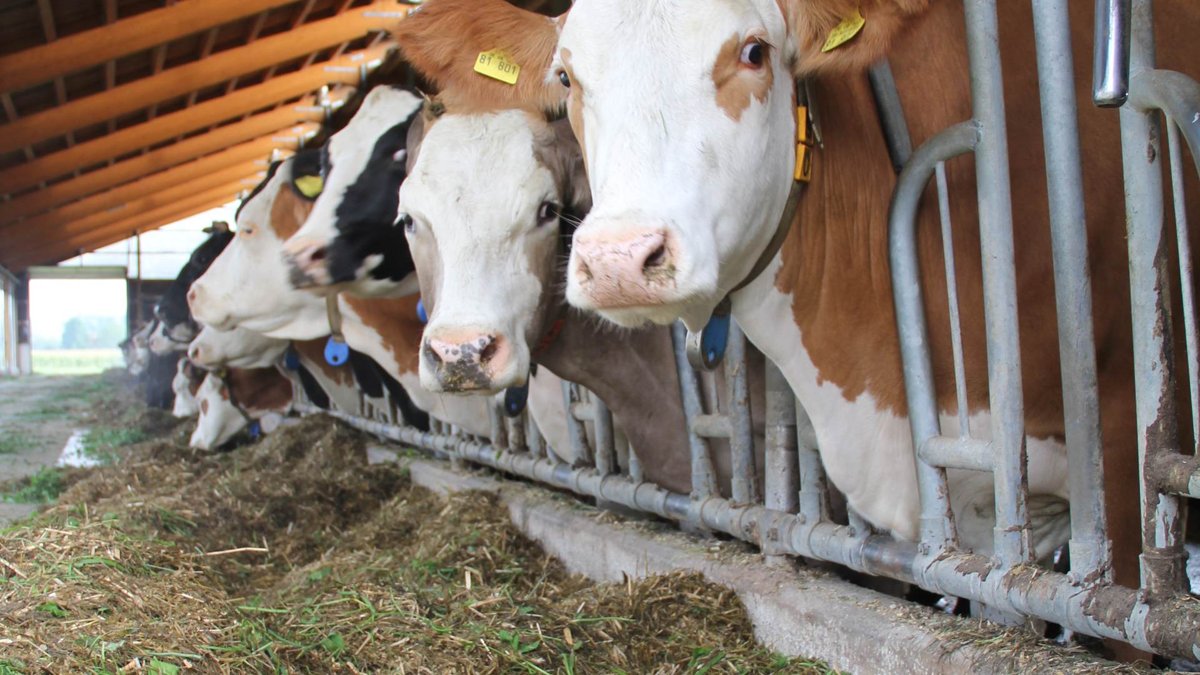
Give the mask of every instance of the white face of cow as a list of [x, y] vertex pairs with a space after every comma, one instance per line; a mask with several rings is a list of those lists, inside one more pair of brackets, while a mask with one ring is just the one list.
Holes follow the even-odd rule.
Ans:
[[557, 141], [555, 131], [545, 121], [518, 110], [468, 116], [447, 114], [432, 124], [422, 142], [412, 172], [399, 191], [400, 222], [406, 228], [430, 321], [424, 333], [420, 363], [421, 385], [432, 391], [463, 392], [496, 391], [526, 382], [530, 365], [530, 344], [539, 340], [547, 303], [553, 302], [559, 235], [559, 211], [567, 198], [546, 159]]
[[174, 398], [172, 413], [176, 418], [184, 418], [197, 415], [199, 411], [199, 406], [191, 391], [191, 379], [187, 371], [187, 363], [186, 359], [181, 359], [178, 364], [176, 376], [172, 380], [172, 387]]
[[216, 449], [230, 440], [249, 423], [246, 420], [223, 392], [219, 377], [207, 376], [195, 396], [200, 411], [196, 428], [190, 438], [189, 446], [206, 451]]
[[225, 367], [242, 368], [262, 368], [272, 366], [279, 362], [288, 346], [288, 341], [269, 337], [241, 328], [223, 332], [207, 325], [188, 347], [188, 358], [194, 363], [202, 368], [209, 370]]
[[332, 136], [322, 152], [323, 188], [305, 224], [284, 246], [293, 285], [320, 293], [341, 289], [358, 295], [399, 297], [417, 292], [411, 259], [401, 231], [394, 227], [396, 191], [405, 177], [408, 125], [422, 105], [422, 99], [408, 91], [388, 86], [373, 88], [347, 126]]
[[219, 330], [241, 328], [274, 337], [293, 339], [313, 339], [328, 334], [329, 325], [323, 302], [310, 294], [293, 288], [288, 279], [288, 270], [282, 258], [283, 232], [290, 233], [277, 219], [301, 219], [304, 215], [296, 210], [305, 206], [299, 196], [290, 193], [293, 159], [282, 163], [261, 189], [244, 203], [238, 215], [236, 237], [191, 288], [188, 298], [192, 312], [198, 321]]
[[566, 290], [571, 303], [627, 327], [649, 321], [664, 323], [682, 317], [692, 328], [702, 325], [722, 296], [745, 279], [773, 237], [789, 191], [795, 151], [793, 86], [788, 64], [786, 23], [776, 0], [731, 0], [692, 2], [674, 0], [578, 0], [562, 28], [552, 76], [569, 86], [568, 108], [574, 130], [584, 146], [595, 207], [575, 235]]
[[147, 341], [150, 352], [157, 355], [165, 355], [186, 350], [191, 337], [191, 327], [176, 326], [174, 330], [168, 330], [165, 323], [158, 322], [156, 328], [150, 335]]

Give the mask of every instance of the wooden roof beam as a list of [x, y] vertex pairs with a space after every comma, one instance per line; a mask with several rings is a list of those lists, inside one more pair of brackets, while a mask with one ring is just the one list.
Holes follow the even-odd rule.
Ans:
[[235, 200], [242, 191], [250, 189], [250, 180], [220, 187], [195, 196], [190, 199], [113, 223], [84, 237], [52, 242], [44, 242], [35, 247], [3, 253], [3, 260], [14, 268], [24, 269], [32, 265], [55, 264], [74, 257], [82, 252], [89, 252], [124, 240], [138, 233], [160, 228], [205, 211], [222, 206]]
[[170, 41], [253, 14], [288, 4], [295, 0], [204, 0], [200, 2], [184, 2], [160, 9], [150, 11], [100, 27], [72, 35], [43, 45], [0, 57], [0, 82], [5, 91], [15, 91]]
[[39, 190], [6, 202], [0, 202], [0, 223], [8, 223], [40, 213], [94, 193], [180, 165], [197, 157], [204, 157], [226, 148], [231, 149], [246, 144], [267, 142], [270, 147], [295, 148], [300, 138], [319, 128], [317, 122], [295, 123], [297, 117], [316, 117], [320, 115], [308, 109], [296, 110], [296, 106], [287, 106], [176, 144], [168, 146]]
[[357, 72], [350, 72], [356, 64], [368, 62], [383, 57], [391, 43], [351, 54], [334, 61], [316, 65], [304, 70], [278, 77], [261, 84], [172, 113], [160, 116], [149, 122], [132, 126], [53, 154], [0, 171], [0, 186], [12, 192], [28, 188], [46, 180], [70, 173], [79, 167], [85, 167], [246, 114], [279, 102], [302, 96], [327, 84], [339, 83], [356, 85], [360, 81]]
[[140, 178], [117, 187], [59, 207], [26, 220], [0, 225], [0, 239], [19, 228], [37, 230], [78, 219], [117, 207], [129, 201], [150, 195], [173, 186], [192, 181], [257, 159], [264, 169], [273, 150], [290, 146], [294, 149], [298, 144], [298, 138], [266, 136], [184, 164]]
[[385, 7], [395, 7], [394, 1], [378, 0], [373, 4], [327, 19], [307, 24], [294, 30], [261, 39], [242, 47], [224, 51], [205, 59], [167, 70], [158, 75], [141, 79], [25, 117], [0, 127], [0, 153], [14, 150], [165, 101], [210, 86], [359, 37], [373, 30], [381, 30], [396, 20], [380, 16]]
[[153, 194], [130, 200], [104, 211], [92, 213], [83, 218], [67, 219], [36, 228], [19, 223], [11, 227], [3, 236], [5, 249], [33, 248], [42, 243], [66, 239], [75, 239], [131, 216], [174, 204], [223, 185], [265, 173], [266, 166], [257, 162], [246, 163], [213, 173], [203, 177], [167, 188]]

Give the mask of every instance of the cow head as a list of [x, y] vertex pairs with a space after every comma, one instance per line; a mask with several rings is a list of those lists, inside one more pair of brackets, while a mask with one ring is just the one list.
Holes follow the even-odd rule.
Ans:
[[[906, 14], [922, 9], [929, 0], [581, 0], [554, 23], [497, 0], [437, 0], [393, 29], [406, 57], [440, 85], [461, 88], [476, 100], [565, 102], [574, 131], [583, 146], [595, 205], [576, 233], [568, 274], [567, 295], [570, 302], [626, 326], [682, 318], [693, 328], [701, 325], [724, 295], [747, 279], [776, 233], [792, 183], [795, 144], [794, 77], [863, 69], [883, 54]], [[522, 65], [522, 83], [511, 87], [471, 73], [476, 54], [498, 48]], [[824, 53], [822, 48], [832, 30], [859, 10], [867, 21], [852, 39]]]
[[188, 347], [188, 359], [200, 367], [209, 370], [225, 367], [244, 368], [263, 368], [272, 366], [280, 361], [289, 344], [287, 340], [272, 338], [240, 327], [229, 331], [221, 331], [206, 325]]
[[186, 359], [179, 359], [176, 375], [172, 382], [172, 389], [174, 393], [174, 400], [172, 412], [174, 417], [183, 418], [194, 416], [199, 413], [199, 407], [195, 396], [203, 379], [203, 372], [194, 366]]
[[202, 277], [194, 283], [189, 294], [189, 304], [198, 320], [221, 331], [239, 327], [274, 337], [294, 339], [312, 339], [329, 334], [329, 323], [322, 303], [310, 294], [293, 289], [288, 279], [289, 273], [282, 256], [283, 241], [295, 233], [313, 206], [304, 186], [318, 174], [318, 151], [306, 151], [271, 167], [266, 179], [243, 202], [237, 213], [238, 232], [235, 239]]
[[396, 193], [406, 174], [406, 147], [410, 124], [423, 100], [410, 92], [390, 86], [378, 86], [370, 92], [347, 126], [332, 136], [321, 152], [322, 191], [304, 225], [284, 246], [293, 286], [323, 292], [333, 289], [350, 290], [360, 295], [409, 295], [416, 291], [412, 260], [401, 228], [395, 227]]
[[590, 199], [578, 146], [565, 123], [548, 124], [539, 113], [509, 110], [474, 114], [446, 114], [428, 124], [410, 175], [399, 191], [400, 222], [408, 234], [429, 319], [422, 341], [420, 374], [423, 386], [433, 391], [461, 392], [496, 391], [524, 383], [529, 373], [532, 349], [550, 332], [562, 306], [561, 283], [565, 228], [573, 227], [563, 214], [586, 212]]
[[189, 446], [204, 450], [213, 450], [227, 443], [253, 420], [259, 422], [262, 432], [268, 433], [278, 427], [283, 417], [290, 411], [292, 403], [291, 381], [274, 368], [242, 369], [231, 368], [221, 377], [211, 374], [206, 377], [196, 395], [200, 412], [196, 428], [191, 437]]
[[226, 222], [218, 221], [205, 230], [210, 236], [193, 251], [188, 261], [165, 292], [155, 309], [155, 314], [162, 324], [163, 335], [168, 341], [186, 345], [197, 333], [198, 329], [189, 310], [187, 295], [192, 285], [211, 265], [234, 237]]

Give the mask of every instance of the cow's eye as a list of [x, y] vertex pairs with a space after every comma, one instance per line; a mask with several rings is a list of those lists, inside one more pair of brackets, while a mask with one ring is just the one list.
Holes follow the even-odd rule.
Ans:
[[545, 225], [557, 220], [559, 216], [559, 208], [556, 204], [546, 201], [541, 203], [538, 212], [538, 225]]
[[244, 226], [239, 229], [239, 233], [246, 237], [251, 237], [254, 233], [254, 229], [249, 226]]
[[412, 233], [415, 229], [415, 220], [408, 214], [400, 214], [394, 224], [404, 228], [406, 232]]
[[571, 81], [570, 77], [565, 70], [558, 70], [558, 78], [560, 82], [564, 87], [569, 88], [571, 87]]
[[763, 66], [765, 59], [765, 46], [757, 40], [752, 40], [744, 45], [740, 57], [741, 64], [752, 69], [758, 69]]

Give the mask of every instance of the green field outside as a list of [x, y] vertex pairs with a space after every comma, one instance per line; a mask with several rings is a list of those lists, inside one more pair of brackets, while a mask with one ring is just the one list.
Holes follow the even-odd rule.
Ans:
[[32, 354], [34, 372], [38, 374], [51, 375], [78, 375], [99, 373], [109, 368], [123, 366], [123, 360], [119, 348], [105, 349], [59, 350], [34, 350]]

